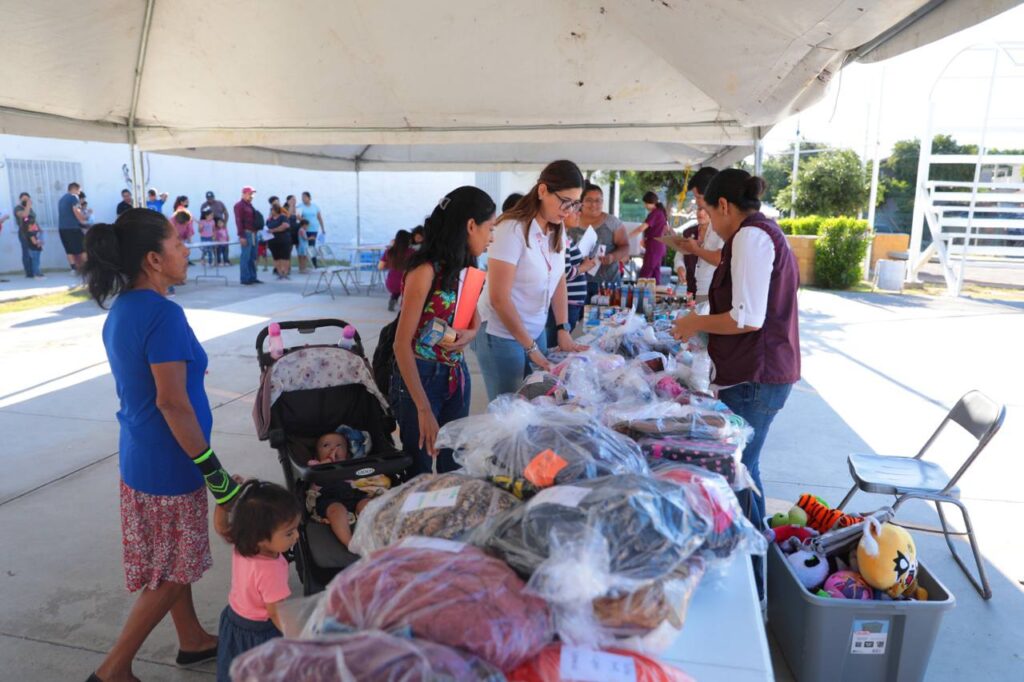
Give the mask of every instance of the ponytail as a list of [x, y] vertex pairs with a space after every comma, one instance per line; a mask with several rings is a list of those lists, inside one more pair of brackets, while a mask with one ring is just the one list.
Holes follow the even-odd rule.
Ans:
[[162, 253], [163, 242], [169, 235], [169, 224], [165, 216], [151, 209], [133, 208], [121, 214], [114, 224], [96, 224], [87, 232], [85, 240], [86, 261], [83, 267], [83, 277], [90, 296], [100, 307], [105, 307], [105, 302], [132, 287], [141, 272], [146, 255], [151, 252]]
[[730, 168], [720, 172], [711, 179], [704, 194], [705, 203], [715, 206], [722, 197], [743, 211], [755, 211], [760, 209], [762, 197], [767, 188], [767, 184], [761, 177], [752, 175], [741, 169]]
[[659, 210], [664, 214], [667, 220], [668, 214], [664, 205], [660, 200], [657, 194], [652, 191], [647, 191], [642, 198], [642, 202], [646, 204], [654, 204], [658, 210]]

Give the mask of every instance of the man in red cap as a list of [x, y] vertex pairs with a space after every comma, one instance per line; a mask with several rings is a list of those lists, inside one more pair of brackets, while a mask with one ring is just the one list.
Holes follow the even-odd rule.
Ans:
[[240, 281], [242, 285], [250, 285], [263, 283], [257, 278], [256, 269], [256, 258], [258, 243], [258, 233], [261, 228], [258, 224], [257, 211], [251, 203], [256, 190], [250, 186], [244, 186], [241, 192], [241, 199], [234, 205], [234, 212], [239, 240], [241, 248], [240, 267]]

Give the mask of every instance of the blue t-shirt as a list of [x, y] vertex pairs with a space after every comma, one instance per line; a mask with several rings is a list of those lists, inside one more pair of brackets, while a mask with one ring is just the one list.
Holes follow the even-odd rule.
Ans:
[[300, 203], [297, 207], [299, 216], [310, 222], [306, 228], [307, 234], [317, 234], [320, 228], [320, 224], [317, 216], [321, 211], [315, 203], [307, 205]]
[[78, 229], [82, 229], [82, 224], [75, 215], [73, 209], [79, 202], [79, 198], [69, 193], [67, 193], [58, 200], [58, 228], [61, 230]]
[[120, 425], [120, 469], [122, 480], [132, 489], [154, 495], [178, 495], [192, 492], [204, 485], [202, 475], [189, 458], [199, 453], [186, 453], [178, 444], [156, 403], [156, 386], [150, 365], [163, 362], [186, 361], [186, 390], [204, 436], [209, 440], [212, 427], [212, 413], [204, 386], [207, 356], [190, 327], [180, 306], [152, 290], [141, 289], [124, 292], [114, 301], [103, 327], [103, 339], [121, 406], [117, 414]]
[[146, 204], [149, 209], [157, 211], [162, 213], [164, 204], [166, 200], [162, 199], [156, 199], [154, 200], [147, 200]]

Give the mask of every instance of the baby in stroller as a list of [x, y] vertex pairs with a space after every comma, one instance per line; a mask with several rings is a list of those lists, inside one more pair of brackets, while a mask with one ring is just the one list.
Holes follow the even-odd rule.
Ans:
[[[391, 479], [384, 474], [323, 485], [311, 485], [307, 491], [306, 502], [307, 510], [313, 519], [328, 524], [339, 541], [347, 547], [351, 539], [352, 531], [359, 514], [372, 498], [391, 488]], [[371, 434], [342, 424], [336, 430], [321, 435], [316, 442], [315, 458], [308, 462], [310, 467], [334, 464], [365, 456], [371, 448]]]

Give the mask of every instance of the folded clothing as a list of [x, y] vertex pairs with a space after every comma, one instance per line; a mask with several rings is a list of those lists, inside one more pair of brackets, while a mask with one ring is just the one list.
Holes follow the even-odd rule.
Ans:
[[608, 573], [628, 580], [645, 581], [664, 577], [704, 543], [708, 528], [704, 519], [694, 514], [678, 486], [645, 476], [627, 474], [579, 481], [571, 485], [557, 486], [542, 491], [525, 503], [499, 516], [491, 523], [476, 530], [471, 537], [472, 542], [496, 553], [523, 575], [529, 575], [551, 556], [573, 556], [568, 550], [573, 546], [604, 542], [607, 548]]
[[583, 412], [573, 412], [548, 404], [536, 404], [508, 394], [491, 402], [487, 413], [449, 422], [440, 430], [436, 443], [439, 448], [452, 448], [455, 459], [469, 475], [481, 477], [506, 476], [525, 478], [539, 488], [607, 475], [628, 473], [647, 474], [649, 470], [642, 454], [636, 444], [607, 428], [595, 418]]
[[517, 506], [520, 502], [515, 496], [487, 482], [456, 473], [422, 474], [370, 501], [361, 513], [349, 546], [352, 552], [363, 555], [394, 543], [410, 535], [458, 539], [479, 526], [488, 518], [496, 516]]
[[324, 614], [359, 630], [377, 629], [387, 631], [408, 626], [413, 636], [467, 651], [502, 669], [514, 667], [540, 651], [553, 637], [553, 625], [546, 601], [525, 592], [525, 584], [506, 564], [473, 546], [442, 539], [410, 536], [395, 545], [373, 552], [335, 577], [325, 591]]
[[506, 679], [499, 670], [470, 654], [428, 641], [401, 637], [378, 631], [366, 631], [311, 640], [298, 640], [277, 638], [237, 656], [231, 666], [231, 679], [236, 682], [361, 682], [365, 680], [387, 680], [391, 682], [423, 682], [427, 680], [455, 680], [471, 682], [498, 682]]

